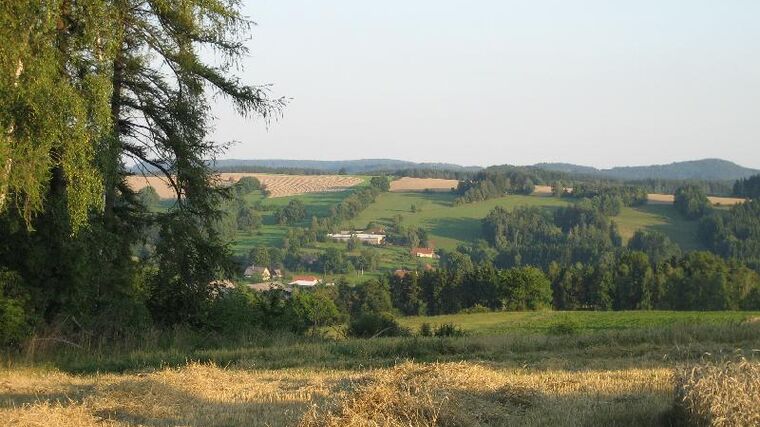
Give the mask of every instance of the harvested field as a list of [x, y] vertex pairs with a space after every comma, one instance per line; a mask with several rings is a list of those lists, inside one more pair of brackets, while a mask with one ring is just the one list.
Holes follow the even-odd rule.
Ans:
[[[714, 205], [727, 206], [731, 206], [743, 203], [747, 200], [746, 199], [740, 198], [722, 197], [718, 197], [708, 196], [709, 201]], [[671, 204], [674, 202], [674, 195], [670, 194], [659, 194], [653, 193], [648, 195], [648, 203]]]
[[[338, 175], [290, 175], [247, 173], [223, 173], [218, 175], [220, 182], [227, 185], [236, 182], [244, 176], [252, 176], [258, 179], [261, 183], [270, 193], [270, 197], [282, 197], [308, 193], [320, 192], [339, 191], [355, 186], [363, 182], [362, 177]], [[127, 180], [128, 185], [136, 191], [147, 186], [153, 186], [160, 197], [166, 199], [174, 197], [174, 192], [165, 180], [155, 177], [129, 176]]]
[[[744, 203], [747, 199], [740, 198], [707, 196], [709, 200], [713, 205], [720, 206], [732, 206], [738, 204]], [[672, 204], [674, 201], [674, 195], [668, 194], [650, 193], [647, 198], [649, 203], [656, 204]], [[552, 187], [547, 185], [536, 185], [534, 191], [533, 195], [552, 195]], [[572, 191], [572, 189], [566, 189], [566, 191]]]
[[459, 181], [446, 179], [422, 178], [403, 177], [399, 179], [392, 181], [390, 187], [390, 192], [399, 192], [422, 191], [428, 190], [431, 191], [448, 191], [458, 186]]
[[310, 426], [558, 425], [611, 425], [627, 419], [627, 425], [652, 425], [673, 403], [672, 370], [662, 368], [586, 371], [503, 369], [468, 362], [423, 364], [406, 362], [394, 367], [366, 371], [340, 370], [248, 370], [235, 367], [222, 368], [211, 364], [190, 364], [184, 367], [148, 373], [102, 374], [78, 376], [57, 372], [19, 370], [0, 372], [0, 419], [9, 424], [23, 426], [57, 425], [64, 426], [127, 425], [260, 426]]
[[738, 362], [729, 362], [721, 364], [708, 364], [680, 369], [677, 376], [677, 403], [691, 425], [706, 425], [718, 427], [729, 426], [760, 426], [760, 363], [742, 360]]
[[373, 372], [367, 384], [361, 386], [355, 391], [335, 396], [333, 405], [324, 409], [312, 408], [301, 423], [301, 427], [376, 426], [474, 426], [615, 425], [625, 420], [627, 425], [656, 425], [669, 409], [668, 397], [671, 393], [671, 371], [666, 369], [630, 369], [614, 371], [555, 371], [529, 372], [517, 370], [498, 370], [472, 362], [422, 364], [404, 363], [393, 368]]

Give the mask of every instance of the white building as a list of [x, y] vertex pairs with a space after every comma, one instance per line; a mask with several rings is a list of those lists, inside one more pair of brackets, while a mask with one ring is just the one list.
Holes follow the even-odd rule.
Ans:
[[379, 245], [383, 243], [385, 239], [385, 235], [383, 234], [367, 233], [359, 231], [349, 232], [351, 231], [342, 231], [339, 233], [335, 233], [327, 234], [327, 237], [337, 241], [347, 241], [355, 237], [359, 239], [363, 243], [374, 245]]

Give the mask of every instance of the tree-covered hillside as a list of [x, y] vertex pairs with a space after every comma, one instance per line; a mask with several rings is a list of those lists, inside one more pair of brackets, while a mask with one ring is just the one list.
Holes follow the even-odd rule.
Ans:
[[759, 172], [758, 170], [743, 167], [732, 162], [720, 159], [704, 159], [700, 160], [677, 162], [661, 165], [614, 167], [610, 169], [598, 169], [591, 167], [575, 165], [564, 163], [541, 163], [534, 165], [538, 168], [574, 174], [579, 174], [626, 180], [643, 180], [650, 179], [673, 180], [691, 180], [732, 181], [748, 177]]

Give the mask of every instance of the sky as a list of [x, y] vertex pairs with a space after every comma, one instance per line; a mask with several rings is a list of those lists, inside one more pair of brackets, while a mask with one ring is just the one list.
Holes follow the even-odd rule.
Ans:
[[257, 118], [239, 118], [228, 104], [218, 101], [212, 110], [216, 118], [214, 139], [237, 142], [222, 158], [328, 160], [382, 158], [478, 165], [565, 162], [601, 167], [653, 164], [705, 158], [723, 158], [750, 167], [760, 167], [760, 0], [647, 0], [625, 1], [595, 0], [395, 0], [373, 1], [341, 0], [243, 0], [244, 14], [257, 23], [247, 43], [251, 54], [241, 62], [238, 74], [248, 84], [271, 85], [271, 95], [290, 99], [281, 116], [267, 123]]

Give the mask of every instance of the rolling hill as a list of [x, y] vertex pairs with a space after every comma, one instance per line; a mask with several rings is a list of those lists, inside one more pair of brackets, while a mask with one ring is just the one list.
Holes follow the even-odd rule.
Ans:
[[721, 181], [732, 181], [758, 174], [760, 170], [747, 168], [722, 159], [704, 159], [691, 161], [677, 162], [664, 165], [636, 166], [615, 167], [608, 169], [601, 169], [564, 163], [540, 163], [533, 166], [543, 169], [573, 174], [593, 175], [616, 179], [631, 180], [652, 179], [675, 180], [698, 180]]
[[[567, 163], [537, 163], [531, 167], [574, 175], [595, 176], [614, 179], [631, 180], [654, 179], [677, 180], [733, 181], [760, 173], [760, 170], [743, 167], [735, 163], [720, 159], [703, 159], [699, 160], [677, 162], [661, 165], [631, 166], [621, 166], [605, 169]], [[340, 171], [351, 174], [358, 174], [376, 171], [393, 171], [413, 169], [426, 169], [461, 172], [476, 172], [484, 168], [477, 166], [465, 166], [449, 163], [418, 163], [409, 161], [389, 159], [370, 159], [326, 161], [322, 160], [256, 159], [225, 159], [216, 161], [215, 168], [221, 171], [241, 171], [248, 168], [289, 169], [327, 173]]]
[[408, 161], [388, 159], [339, 160], [333, 161], [311, 160], [265, 159], [226, 159], [216, 161], [215, 166], [216, 170], [226, 170], [252, 167], [301, 169], [318, 171], [337, 172], [341, 170], [353, 174], [382, 170], [387, 171], [407, 169], [426, 169], [456, 171], [476, 171], [483, 168], [476, 166], [464, 166], [447, 163], [419, 163]]

